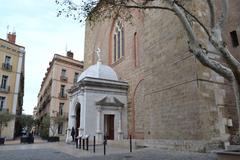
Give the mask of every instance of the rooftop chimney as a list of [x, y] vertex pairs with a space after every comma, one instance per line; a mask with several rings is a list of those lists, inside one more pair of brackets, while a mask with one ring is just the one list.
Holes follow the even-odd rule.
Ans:
[[67, 51], [67, 57], [71, 58], [72, 60], [73, 58], [73, 54], [74, 56], [73, 52], [69, 51]]
[[11, 43], [15, 44], [16, 40], [16, 32], [11, 32], [13, 33], [9, 32], [7, 35], [7, 40]]

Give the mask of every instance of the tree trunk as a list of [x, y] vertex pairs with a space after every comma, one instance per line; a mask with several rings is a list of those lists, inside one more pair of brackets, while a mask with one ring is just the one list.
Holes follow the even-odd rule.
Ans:
[[238, 117], [238, 130], [240, 134], [240, 83], [239, 85], [235, 79], [232, 83], [232, 85], [234, 92], [236, 105]]
[[221, 52], [221, 56], [228, 66], [223, 65], [221, 62], [216, 61], [209, 58], [207, 54], [205, 54], [203, 50], [199, 45], [199, 43], [196, 34], [193, 30], [193, 29], [188, 20], [183, 10], [176, 4], [174, 0], [169, 0], [168, 3], [172, 6], [173, 10], [176, 14], [183, 26], [187, 34], [189, 41], [189, 47], [192, 54], [198, 59], [200, 63], [216, 72], [217, 73], [232, 83], [232, 86], [234, 90], [235, 100], [237, 110], [238, 118], [238, 128], [240, 134], [240, 70], [239, 72], [240, 65], [239, 61], [234, 58], [231, 54], [227, 48], [227, 47], [222, 44], [222, 31], [225, 20], [227, 16], [227, 5], [228, 7], [227, 1], [223, 0], [222, 3], [224, 3], [224, 9], [222, 12], [222, 16], [221, 16], [219, 21], [219, 25], [218, 25], [212, 29], [212, 33], [214, 33], [211, 38], [210, 36], [210, 41], [217, 51], [218, 50], [220, 54]]

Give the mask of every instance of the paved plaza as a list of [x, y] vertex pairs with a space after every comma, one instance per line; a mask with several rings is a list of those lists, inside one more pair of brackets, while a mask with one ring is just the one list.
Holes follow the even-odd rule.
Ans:
[[134, 150], [131, 154], [128, 148], [124, 147], [117, 146], [113, 146], [110, 144], [107, 145], [105, 157], [103, 154], [103, 146], [98, 146], [95, 153], [93, 153], [93, 149], [91, 145], [89, 148], [89, 152], [81, 149], [76, 149], [74, 144], [67, 144], [63, 142], [50, 143], [43, 141], [37, 141], [33, 144], [21, 144], [17, 141], [13, 142], [8, 142], [4, 145], [0, 146], [0, 160], [56, 160], [54, 159], [61, 160], [106, 160], [104, 159], [111, 160], [134, 160], [132, 159], [141, 160], [150, 160], [148, 159], [155, 160], [216, 160], [217, 158], [215, 154], [209, 153], [199, 153], [181, 152], [177, 152], [155, 149], [151, 149], [147, 148]]

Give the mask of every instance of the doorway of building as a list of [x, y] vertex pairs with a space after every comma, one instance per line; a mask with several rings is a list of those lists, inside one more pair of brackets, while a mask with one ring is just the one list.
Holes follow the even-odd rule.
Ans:
[[112, 140], [114, 140], [114, 115], [106, 114], [108, 115], [104, 115], [104, 132], [107, 138], [107, 139]]
[[77, 137], [79, 132], [78, 133], [78, 129], [80, 126], [80, 117], [81, 113], [80, 115], [81, 111], [81, 106], [79, 102], [76, 106], [76, 110], [75, 108], [76, 112], [76, 122], [75, 127], [76, 125], [75, 130], [75, 137]]

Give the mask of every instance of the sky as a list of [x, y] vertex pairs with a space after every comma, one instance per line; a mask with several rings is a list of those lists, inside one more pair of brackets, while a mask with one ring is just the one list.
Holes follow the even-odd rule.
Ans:
[[55, 0], [0, 0], [0, 38], [6, 39], [7, 26], [9, 26], [8, 32], [16, 31], [16, 44], [24, 46], [26, 51], [25, 58], [25, 88], [23, 108], [24, 109], [23, 113], [28, 114], [33, 114], [33, 109], [37, 104], [37, 96], [40, 89], [41, 83], [51, 60], [52, 60], [54, 54], [66, 55], [66, 50], [71, 50], [74, 54], [74, 58], [78, 60], [83, 60], [84, 42], [84, 25], [76, 21], [63, 17], [56, 17], [59, 6], [55, 5]]

